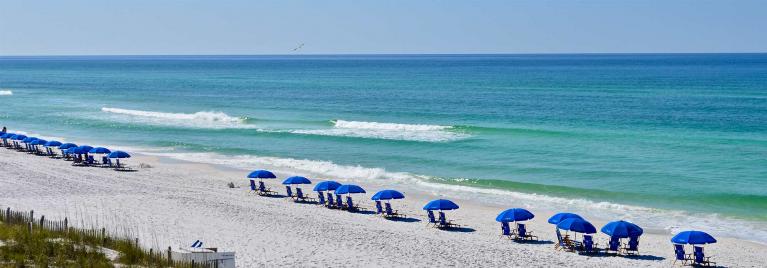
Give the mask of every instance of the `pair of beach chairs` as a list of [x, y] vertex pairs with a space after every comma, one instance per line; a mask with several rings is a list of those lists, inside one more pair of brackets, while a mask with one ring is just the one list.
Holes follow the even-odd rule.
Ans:
[[269, 188], [265, 186], [265, 184], [261, 181], [259, 181], [257, 186], [254, 180], [250, 180], [250, 190], [260, 196], [273, 196], [277, 194], [277, 192], [273, 191]]
[[378, 215], [382, 215], [383, 217], [388, 219], [401, 218], [406, 218], [406, 215], [401, 213], [400, 214], [398, 210], [393, 210], [390, 203], [384, 203], [382, 207], [382, 201], [376, 201], [376, 212]]
[[460, 225], [455, 223], [454, 224], [452, 220], [447, 220], [445, 215], [444, 212], [440, 211], [438, 213], [439, 217], [435, 219], [435, 216], [433, 212], [433, 210], [427, 210], [427, 216], [429, 221], [426, 226], [436, 227], [434, 228], [442, 229], [459, 228], [462, 226]]
[[705, 256], [703, 249], [703, 247], [694, 246], [694, 252], [691, 254], [686, 254], [685, 251], [684, 246], [680, 244], [674, 244], [675, 258], [673, 264], [675, 264], [679, 261], [682, 266], [689, 265], [693, 265], [710, 267], [711, 266], [716, 266], [716, 262], [711, 261], [710, 256]]
[[512, 230], [510, 227], [509, 222], [501, 222], [501, 237], [506, 237], [513, 240], [520, 241], [537, 241], [538, 237], [532, 234], [532, 232], [526, 230], [526, 224], [516, 223], [516, 229]]
[[629, 240], [625, 245], [620, 242], [619, 238], [611, 237], [608, 243], [608, 247], [605, 250], [606, 253], [630, 255], [637, 255], [639, 251], [638, 249], [639, 241], [639, 236], [634, 236], [630, 237], [629, 236]]
[[294, 195], [292, 189], [290, 186], [286, 186], [286, 190], [287, 196], [291, 198], [295, 202], [309, 203], [310, 202], [316, 202], [316, 199], [310, 197], [304, 194], [301, 188], [296, 188], [296, 191]]

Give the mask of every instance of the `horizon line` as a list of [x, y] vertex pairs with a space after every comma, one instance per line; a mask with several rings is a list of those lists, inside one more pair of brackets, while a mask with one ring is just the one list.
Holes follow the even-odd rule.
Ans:
[[172, 57], [195, 56], [427, 56], [431, 55], [438, 56], [442, 55], [447, 56], [453, 55], [457, 56], [464, 55], [690, 55], [713, 54], [767, 54], [767, 50], [763, 52], [559, 52], [521, 53], [318, 53], [296, 54], [215, 54], [44, 54], [0, 55], [0, 58], [29, 57], [124, 57]]

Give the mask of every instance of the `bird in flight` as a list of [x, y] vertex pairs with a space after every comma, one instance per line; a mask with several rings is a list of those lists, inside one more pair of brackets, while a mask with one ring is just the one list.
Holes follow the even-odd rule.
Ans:
[[299, 46], [291, 50], [295, 52], [296, 51], [302, 48], [303, 48], [304, 44], [305, 43], [301, 43]]

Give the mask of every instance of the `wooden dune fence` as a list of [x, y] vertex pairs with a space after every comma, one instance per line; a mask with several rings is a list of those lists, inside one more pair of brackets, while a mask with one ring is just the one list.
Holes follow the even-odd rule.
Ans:
[[[27, 225], [30, 233], [37, 229], [42, 229], [54, 232], [66, 232], [68, 233], [75, 232], [82, 237], [88, 237], [97, 239], [101, 241], [108, 241], [121, 240], [130, 242], [134, 241], [132, 238], [122, 237], [124, 238], [118, 238], [106, 233], [106, 228], [94, 229], [70, 228], [69, 221], [66, 217], [62, 220], [54, 220], [48, 219], [43, 215], [36, 219], [34, 211], [14, 211], [9, 207], [0, 214], [0, 221], [6, 224]], [[171, 247], [168, 247], [167, 252], [155, 252], [152, 248], [147, 251], [142, 249], [150, 259], [160, 260], [164, 263], [169, 263], [172, 267], [209, 268], [216, 268], [218, 264], [212, 263], [197, 263], [193, 262], [189, 263], [171, 260]], [[135, 238], [135, 246], [141, 248], [138, 244], [138, 238]]]

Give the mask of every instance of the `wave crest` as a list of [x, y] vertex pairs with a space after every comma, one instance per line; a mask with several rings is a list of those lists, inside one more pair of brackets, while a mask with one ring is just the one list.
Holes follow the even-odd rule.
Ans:
[[151, 123], [167, 125], [177, 125], [189, 127], [210, 128], [248, 128], [252, 126], [245, 125], [247, 118], [241, 117], [232, 117], [223, 112], [209, 111], [203, 111], [189, 114], [185, 113], [172, 113], [149, 111], [135, 110], [116, 108], [102, 107], [101, 110], [103, 112], [121, 115], [128, 115], [141, 118], [137, 120], [143, 120]]
[[13, 95], [13, 92], [10, 90], [0, 90], [0, 96], [8, 96]]
[[297, 130], [291, 131], [292, 133], [317, 135], [355, 137], [381, 139], [431, 142], [444, 142], [468, 138], [467, 134], [451, 131], [452, 126], [417, 124], [384, 123], [376, 122], [335, 120], [331, 122], [335, 125], [332, 129], [306, 130]]

